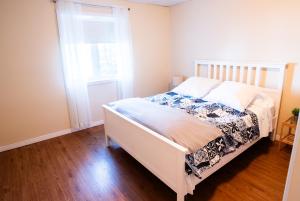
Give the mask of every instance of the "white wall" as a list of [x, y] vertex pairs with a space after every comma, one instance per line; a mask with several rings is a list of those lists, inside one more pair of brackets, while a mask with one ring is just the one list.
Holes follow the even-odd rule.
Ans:
[[172, 73], [182, 75], [189, 76], [193, 75], [193, 61], [196, 59], [203, 59], [249, 61], [268, 61], [272, 62], [285, 61], [298, 64], [297, 65], [288, 67], [283, 96], [279, 122], [285, 121], [291, 114], [291, 110], [295, 107], [300, 107], [300, 84], [299, 80], [300, 72], [300, 37], [300, 28], [299, 24], [300, 18], [300, 0], [225, 0], [191, 0], [171, 8], [171, 32], [172, 40], [171, 57]]
[[92, 123], [103, 123], [104, 115], [103, 116], [102, 105], [116, 100], [117, 100], [118, 96], [117, 85], [115, 81], [104, 81], [106, 82], [101, 82], [98, 84], [91, 84], [88, 86], [88, 90], [90, 101], [91, 113], [91, 117]]

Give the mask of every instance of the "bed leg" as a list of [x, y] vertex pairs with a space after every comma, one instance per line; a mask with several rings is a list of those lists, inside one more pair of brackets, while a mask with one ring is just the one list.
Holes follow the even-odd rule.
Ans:
[[105, 139], [106, 147], [110, 147], [111, 143], [110, 145], [111, 141], [111, 140], [109, 136], [105, 134]]
[[177, 201], [184, 201], [185, 196], [187, 192], [187, 185], [185, 175], [186, 175], [185, 170], [185, 152], [178, 152], [177, 155], [177, 162], [176, 166], [177, 172], [177, 179], [176, 177], [177, 183], [177, 192], [176, 190], [177, 196]]
[[177, 193], [177, 201], [184, 201], [185, 195], [181, 193]]

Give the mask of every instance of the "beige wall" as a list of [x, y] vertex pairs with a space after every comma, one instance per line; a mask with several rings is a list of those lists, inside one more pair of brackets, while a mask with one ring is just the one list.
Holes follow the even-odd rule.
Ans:
[[[294, 0], [225, 0], [191, 0], [171, 8], [171, 27], [172, 45], [171, 64], [173, 68], [173, 74], [178, 74], [188, 76], [193, 75], [193, 60], [198, 59], [231, 60], [273, 61], [271, 62], [285, 61], [300, 64], [300, 28], [299, 24], [300, 18], [300, 0]], [[300, 107], [300, 65], [295, 65], [288, 68], [283, 96], [280, 120], [281, 122], [290, 116], [292, 108], [297, 106]]]
[[69, 123], [64, 88], [62, 72], [60, 65], [56, 20], [53, 5], [46, 0], [42, 1], [38, 0], [33, 1], [5, 0], [0, 1], [0, 22], [1, 26], [0, 37], [0, 89], [1, 93], [0, 106], [0, 146], [22, 140], [39, 135], [63, 129], [69, 127]]
[[[49, 0], [1, 0], [0, 5], [0, 90], [1, 94], [0, 103], [0, 146], [13, 143], [63, 129], [69, 128], [69, 123], [62, 71], [60, 60], [58, 41], [58, 35], [54, 4]], [[169, 9], [164, 7], [142, 4], [128, 3], [124, 1], [104, 1], [131, 7], [130, 16], [132, 28], [133, 42], [136, 68], [135, 95], [140, 96], [150, 95], [167, 89], [170, 75], [169, 38], [170, 17]], [[95, 110], [100, 108], [98, 98], [102, 97], [104, 101], [113, 99], [112, 94], [105, 96], [105, 91], [100, 87], [97, 91], [93, 85], [89, 90], [93, 105]], [[94, 115], [96, 119], [102, 117]], [[104, 96], [95, 93], [104, 94]]]

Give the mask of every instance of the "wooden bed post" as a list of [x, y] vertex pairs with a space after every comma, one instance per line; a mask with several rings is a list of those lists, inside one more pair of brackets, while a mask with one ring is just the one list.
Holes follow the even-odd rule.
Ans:
[[186, 185], [186, 181], [185, 176], [186, 178], [185, 167], [185, 157], [186, 153], [184, 152], [178, 152], [177, 157], [177, 185], [176, 183], [177, 189], [177, 201], [184, 201], [185, 196], [187, 193]]
[[109, 136], [105, 135], [105, 139], [106, 147], [109, 147], [110, 145], [110, 140]]
[[107, 129], [105, 127], [105, 123], [104, 125], [104, 129], [105, 133], [104, 131], [105, 135], [105, 141], [106, 147], [109, 147], [111, 144], [111, 140], [107, 133]]

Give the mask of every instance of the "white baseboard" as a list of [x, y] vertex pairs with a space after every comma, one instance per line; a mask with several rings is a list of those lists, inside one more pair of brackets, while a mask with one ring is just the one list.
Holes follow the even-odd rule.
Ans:
[[0, 152], [1, 152], [13, 149], [24, 146], [35, 143], [49, 139], [64, 135], [71, 133], [71, 129], [64, 129], [59, 131], [46, 134], [33, 138], [32, 138], [22, 141], [7, 145], [1, 146], [0, 148]]
[[91, 123], [91, 127], [100, 126], [98, 125], [103, 125], [104, 124], [104, 120], [99, 120], [101, 121], [95, 121]]
[[[0, 147], [0, 152], [1, 152], [17, 148], [31, 144], [46, 140], [57, 137], [72, 133], [72, 131], [69, 127], [69, 129], [60, 130], [60, 131], [53, 132], [46, 134], [33, 138], [32, 138], [22, 141], [7, 145], [1, 146]], [[102, 120], [98, 121], [96, 121], [91, 123], [91, 127], [98, 126], [104, 124], [104, 121]]]

